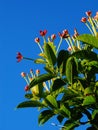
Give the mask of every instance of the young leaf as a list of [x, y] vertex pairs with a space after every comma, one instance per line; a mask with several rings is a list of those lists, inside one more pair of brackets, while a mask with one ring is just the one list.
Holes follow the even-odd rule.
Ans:
[[97, 103], [96, 102], [96, 98], [94, 96], [90, 95], [91, 96], [86, 96], [84, 99], [83, 103], [83, 107], [85, 105], [89, 105]]
[[66, 117], [70, 118], [71, 116], [71, 112], [70, 111], [66, 106], [62, 105], [60, 108], [60, 113], [64, 115]]
[[54, 114], [51, 110], [45, 110], [41, 112], [38, 118], [38, 122], [40, 126], [41, 125], [48, 121]]
[[66, 75], [67, 79], [70, 84], [73, 84], [73, 80], [76, 75], [77, 77], [77, 66], [76, 61], [74, 57], [69, 57], [71, 58], [68, 58], [66, 65]]
[[47, 43], [45, 43], [44, 47], [44, 51], [46, 58], [47, 61], [49, 65], [50, 65], [54, 66], [56, 62], [56, 56], [51, 46]]
[[81, 34], [83, 35], [79, 35], [77, 38], [77, 40], [81, 41], [90, 45], [98, 49], [98, 38], [90, 34]]
[[45, 64], [46, 63], [45, 60], [41, 59], [36, 59], [34, 62], [38, 64]]
[[45, 99], [45, 101], [48, 105], [49, 106], [53, 108], [58, 108], [58, 105], [56, 100], [52, 95], [48, 95]]
[[34, 107], [40, 107], [45, 106], [43, 104], [38, 101], [34, 101], [36, 100], [32, 101], [27, 101], [20, 103], [17, 107], [17, 108], [21, 108]]

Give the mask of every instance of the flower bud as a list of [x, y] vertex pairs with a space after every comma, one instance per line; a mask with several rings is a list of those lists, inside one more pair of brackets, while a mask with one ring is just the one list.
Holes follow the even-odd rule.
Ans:
[[21, 76], [24, 77], [26, 77], [26, 73], [25, 72], [21, 72]]
[[54, 34], [53, 35], [52, 33], [51, 38], [53, 41], [56, 37], [56, 35]]
[[37, 76], [39, 73], [40, 75], [40, 70], [38, 68], [36, 71]]
[[35, 42], [38, 43], [40, 42], [40, 40], [37, 36], [37, 38], [35, 38]]
[[87, 11], [86, 14], [88, 17], [91, 16], [92, 12], [91, 11]]
[[86, 17], [82, 17], [81, 22], [86, 23], [87, 19]]
[[29, 86], [27, 86], [29, 85], [25, 86], [24, 90], [27, 91], [29, 90]]

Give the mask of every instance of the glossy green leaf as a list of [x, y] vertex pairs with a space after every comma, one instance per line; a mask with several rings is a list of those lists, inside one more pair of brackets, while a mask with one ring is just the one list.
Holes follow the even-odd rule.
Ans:
[[77, 76], [77, 66], [76, 61], [74, 57], [69, 57], [71, 58], [68, 58], [66, 65], [66, 76], [69, 83], [72, 84], [73, 82], [74, 77]]
[[92, 119], [94, 119], [97, 114], [98, 116], [98, 109], [95, 109], [92, 114]]
[[51, 110], [45, 110], [41, 112], [38, 118], [38, 122], [40, 126], [41, 125], [48, 121], [54, 114]]
[[58, 108], [58, 105], [56, 100], [52, 95], [48, 95], [45, 99], [45, 101], [48, 105], [49, 106], [52, 108]]
[[20, 103], [17, 107], [17, 108], [21, 108], [34, 107], [40, 107], [45, 106], [43, 104], [38, 101], [34, 101], [36, 100], [32, 101], [27, 101]]
[[40, 83], [44, 82], [53, 78], [54, 77], [56, 77], [54, 75], [50, 74], [43, 74], [37, 77], [32, 80], [29, 86], [29, 88], [31, 88], [36, 85]]
[[77, 38], [77, 40], [78, 40], [85, 43], [90, 45], [98, 49], [98, 38], [90, 34], [81, 34], [83, 35], [79, 35]]
[[51, 46], [47, 43], [45, 43], [44, 47], [44, 51], [46, 58], [47, 61], [50, 66], [52, 66], [50, 65], [54, 66], [56, 62], [56, 56]]
[[94, 96], [90, 95], [91, 96], [86, 96], [83, 101], [83, 107], [85, 105], [89, 105], [97, 103], [96, 102], [96, 98]]

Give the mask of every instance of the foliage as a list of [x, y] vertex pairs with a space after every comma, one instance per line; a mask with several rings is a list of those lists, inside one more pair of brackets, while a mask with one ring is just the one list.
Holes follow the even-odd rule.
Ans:
[[[62, 130], [72, 130], [76, 127], [80, 126], [81, 125], [89, 124], [92, 126], [86, 129], [97, 130], [98, 130], [98, 82], [97, 78], [98, 68], [98, 55], [94, 50], [95, 48], [98, 49], [98, 36], [97, 32], [98, 24], [98, 19], [94, 19], [91, 15], [91, 11], [89, 11], [85, 13], [88, 17], [88, 21], [84, 22], [87, 26], [87, 22], [89, 22], [89, 30], [90, 30], [92, 34], [85, 34], [79, 35], [76, 29], [74, 30], [75, 34], [71, 37], [67, 30], [65, 30], [61, 33], [59, 33], [60, 39], [60, 41], [57, 47], [54, 43], [56, 36], [54, 33], [47, 41], [45, 36], [47, 32], [46, 30], [42, 31], [40, 31], [41, 33], [40, 34], [43, 38], [44, 42], [43, 44], [43, 48], [41, 47], [40, 40], [39, 38], [36, 38], [35, 41], [41, 49], [41, 53], [40, 53], [38, 58], [33, 61], [37, 64], [42, 64], [44, 65], [45, 73], [41, 75], [39, 70], [36, 71], [36, 75], [31, 69], [30, 74], [31, 75], [27, 75], [24, 73], [22, 73], [22, 76], [26, 81], [27, 82], [25, 98], [28, 100], [21, 103], [16, 107], [18, 108], [33, 107], [39, 108], [37, 109], [41, 111], [38, 118], [38, 122], [40, 125], [45, 123], [46, 122], [55, 115], [60, 124], [61, 123], [65, 122], [62, 126]], [[68, 44], [68, 50], [63, 49], [59, 51], [60, 46], [62, 41], [64, 41], [65, 40]], [[87, 116], [87, 120], [85, 122], [81, 122], [81, 118], [85, 115]], [[22, 58], [26, 59], [28, 58], [26, 58], [22, 56]], [[83, 18], [82, 17], [82, 21], [83, 23]]]

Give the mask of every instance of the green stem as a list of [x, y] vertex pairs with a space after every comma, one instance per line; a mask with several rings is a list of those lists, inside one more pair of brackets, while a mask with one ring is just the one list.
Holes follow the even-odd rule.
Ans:
[[43, 53], [43, 50], [39, 42], [38, 45], [42, 53]]
[[85, 23], [85, 24], [88, 28], [90, 31], [93, 36], [94, 34], [94, 33], [88, 24], [89, 23]]

